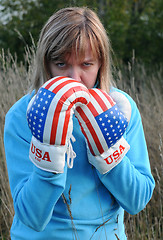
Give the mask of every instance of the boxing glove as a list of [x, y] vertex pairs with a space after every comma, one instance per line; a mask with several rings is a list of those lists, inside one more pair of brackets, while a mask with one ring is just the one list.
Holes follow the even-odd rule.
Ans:
[[35, 96], [31, 100], [28, 106], [27, 111], [27, 117], [28, 125], [32, 133], [32, 137], [30, 145], [29, 156], [30, 160], [39, 168], [46, 171], [58, 173], [62, 173], [64, 171], [65, 161], [65, 156], [66, 152], [69, 156], [69, 152], [71, 146], [70, 139], [72, 135], [73, 125], [72, 116], [76, 107], [87, 104], [89, 102], [90, 96], [88, 89], [82, 84], [70, 78], [66, 77], [55, 77], [44, 83]]
[[131, 107], [129, 102], [127, 98], [121, 94], [113, 94], [115, 98], [118, 103], [117, 103], [103, 90], [94, 88], [89, 90], [91, 97], [90, 102], [86, 105], [80, 106], [76, 108], [75, 113], [81, 127], [81, 129], [86, 139], [87, 144], [88, 148], [88, 158], [90, 163], [102, 174], [106, 173], [119, 164], [125, 155], [128, 151], [130, 147], [129, 145], [123, 136], [125, 132], [129, 122], [131, 114]]

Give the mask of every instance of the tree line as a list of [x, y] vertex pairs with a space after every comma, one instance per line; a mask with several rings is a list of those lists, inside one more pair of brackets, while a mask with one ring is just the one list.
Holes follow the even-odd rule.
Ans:
[[67, 1], [61, 0], [1, 0], [0, 7], [0, 52], [3, 48], [5, 52], [9, 51], [14, 55], [15, 53], [19, 61], [23, 59], [25, 46], [30, 46], [37, 43], [41, 28], [50, 16], [56, 11], [61, 8], [71, 6], [87, 6], [93, 9], [99, 16], [107, 32], [111, 42], [114, 54], [117, 59], [126, 63], [131, 59], [134, 51], [136, 58], [148, 64], [159, 64], [163, 62], [163, 43], [163, 1], [161, 0], [93, 0], [70, 0]]

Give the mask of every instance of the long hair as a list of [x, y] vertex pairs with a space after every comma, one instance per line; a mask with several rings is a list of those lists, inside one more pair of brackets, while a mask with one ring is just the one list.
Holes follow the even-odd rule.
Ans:
[[64, 59], [67, 54], [75, 53], [79, 58], [83, 58], [86, 47], [89, 41], [94, 56], [97, 57], [100, 62], [101, 66], [98, 73], [98, 79], [97, 79], [100, 88], [109, 91], [109, 89], [112, 84], [112, 78], [110, 49], [111, 49], [109, 40], [106, 32], [103, 26], [96, 13], [90, 9], [86, 7], [69, 7], [61, 9], [52, 15], [47, 22], [43, 28], [41, 32], [38, 44], [36, 55], [35, 67], [35, 71], [33, 75], [33, 88], [37, 90], [41, 85], [52, 77], [50, 73], [49, 62], [60, 59], [60, 58]]

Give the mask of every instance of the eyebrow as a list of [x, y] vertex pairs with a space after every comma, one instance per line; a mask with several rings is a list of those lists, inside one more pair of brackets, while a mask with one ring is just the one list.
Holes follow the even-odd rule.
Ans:
[[93, 58], [86, 58], [82, 60], [85, 62], [95, 62], [97, 60]]

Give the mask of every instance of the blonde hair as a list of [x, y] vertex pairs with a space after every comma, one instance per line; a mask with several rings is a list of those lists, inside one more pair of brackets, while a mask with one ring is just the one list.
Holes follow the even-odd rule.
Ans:
[[110, 43], [105, 30], [101, 22], [95, 12], [90, 9], [86, 7], [67, 7], [69, 8], [64, 8], [58, 11], [51, 16], [43, 28], [41, 32], [36, 54], [36, 63], [34, 76], [33, 83], [33, 88], [37, 90], [42, 84], [52, 77], [50, 74], [49, 66], [49, 62], [52, 61], [63, 58], [68, 54], [70, 54], [75, 51], [76, 55], [81, 58], [84, 54], [89, 39], [93, 55], [99, 59], [101, 66], [98, 75], [99, 87], [104, 90], [108, 91], [112, 83], [111, 61], [110, 50]]

